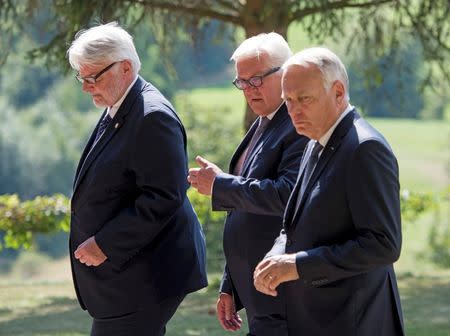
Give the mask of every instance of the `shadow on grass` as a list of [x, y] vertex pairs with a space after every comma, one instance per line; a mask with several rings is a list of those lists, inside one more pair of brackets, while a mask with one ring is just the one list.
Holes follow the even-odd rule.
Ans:
[[5, 321], [0, 321], [0, 335], [5, 336], [29, 336], [33, 335], [48, 336], [69, 336], [88, 335], [90, 330], [91, 322], [87, 313], [81, 310], [76, 300], [65, 297], [49, 297], [47, 303], [31, 308], [24, 309], [12, 316], [5, 316], [14, 312], [10, 311], [2, 315], [2, 319], [7, 318]]
[[[89, 335], [91, 320], [87, 313], [82, 311], [75, 299], [66, 297], [46, 297], [45, 302], [37, 306], [20, 308], [12, 310], [4, 309], [0, 317], [0, 336], [82, 336]], [[179, 308], [167, 328], [167, 335], [174, 336], [194, 335], [199, 336], [220, 336], [225, 334], [218, 322], [215, 315], [215, 302], [217, 298], [217, 292], [206, 291], [188, 295]], [[246, 335], [246, 324], [242, 331], [236, 332], [233, 336]], [[245, 314], [240, 315], [245, 321]]]
[[228, 334], [235, 336], [242, 336], [246, 335], [247, 327], [245, 313], [240, 312], [240, 315], [244, 321], [241, 330], [233, 333], [228, 333], [224, 331], [217, 320], [215, 308], [217, 297], [217, 291], [209, 289], [208, 291], [202, 291], [190, 294], [186, 298], [182, 303], [173, 318], [169, 323], [167, 327], [167, 336], [189, 336], [193, 335], [198, 336], [220, 336]]
[[9, 309], [4, 308], [0, 309], [0, 319], [1, 317], [1, 316], [10, 314], [13, 311], [10, 309]]
[[450, 335], [450, 278], [443, 276], [436, 276], [430, 275], [417, 277], [405, 275], [399, 278], [399, 283], [407, 335], [412, 336], [421, 335], [446, 336]]

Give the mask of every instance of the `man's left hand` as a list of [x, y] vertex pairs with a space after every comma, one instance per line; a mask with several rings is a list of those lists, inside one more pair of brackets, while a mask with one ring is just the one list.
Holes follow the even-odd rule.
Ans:
[[196, 162], [199, 164], [200, 168], [193, 168], [189, 169], [188, 181], [192, 187], [197, 188], [198, 192], [204, 195], [212, 195], [212, 187], [215, 179], [218, 174], [223, 171], [216, 165], [200, 156], [196, 156]]
[[98, 266], [104, 262], [107, 258], [106, 256], [97, 244], [94, 235], [82, 243], [78, 247], [74, 253], [75, 258], [79, 260], [82, 263], [88, 266]]
[[254, 272], [254, 285], [257, 290], [265, 294], [273, 296], [277, 296], [276, 289], [280, 283], [299, 279], [299, 275], [297, 271], [296, 262], [296, 254], [284, 254], [270, 257], [261, 261], [257, 266]]

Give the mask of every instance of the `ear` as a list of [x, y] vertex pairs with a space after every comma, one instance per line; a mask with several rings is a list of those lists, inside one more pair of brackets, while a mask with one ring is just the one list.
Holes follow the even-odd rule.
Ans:
[[126, 73], [126, 74], [131, 72], [132, 70], [132, 66], [130, 61], [128, 60], [123, 60], [122, 63], [122, 68], [124, 73]]
[[345, 100], [345, 94], [346, 96], [345, 88], [344, 84], [341, 81], [337, 80], [336, 80], [333, 85], [334, 88], [335, 100], [338, 105], [342, 105]]

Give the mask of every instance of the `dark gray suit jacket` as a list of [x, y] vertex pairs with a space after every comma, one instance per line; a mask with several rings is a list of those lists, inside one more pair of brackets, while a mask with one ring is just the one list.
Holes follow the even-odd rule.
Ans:
[[[283, 299], [270, 298], [256, 291], [253, 285], [253, 272], [257, 264], [272, 245], [282, 226], [282, 218], [287, 201], [294, 185], [299, 163], [308, 138], [297, 135], [288, 114], [284, 103], [270, 122], [267, 128], [254, 148], [243, 168], [242, 177], [224, 173], [217, 176], [213, 187], [212, 204], [214, 210], [224, 210], [228, 212], [224, 228], [224, 250], [226, 258], [226, 265], [221, 288], [221, 292], [233, 293], [238, 311], [243, 305], [249, 314], [253, 315], [280, 314], [284, 313], [285, 309]], [[229, 171], [233, 172], [238, 159], [247, 146], [257, 126], [255, 122], [251, 127], [232, 157]]]
[[[399, 258], [401, 246], [401, 228], [398, 171], [397, 161], [386, 140], [353, 110], [337, 126], [321, 155], [303, 196], [298, 211], [294, 217], [296, 200], [307, 158], [307, 154], [301, 162], [298, 181], [287, 206], [284, 221], [284, 230], [278, 240], [285, 243], [285, 253], [297, 253], [296, 262], [300, 280], [284, 283], [288, 300], [287, 309], [289, 335], [339, 335], [378, 336], [403, 335], [403, 320], [393, 263]], [[304, 153], [309, 153], [312, 146], [311, 141]]]
[[[186, 194], [188, 184], [186, 180], [187, 174], [186, 135], [183, 127], [172, 106], [156, 88], [139, 77], [127, 95], [121, 106], [98, 143], [92, 147], [98, 125], [89, 140], [83, 153], [76, 173], [71, 206], [70, 256], [74, 283], [80, 305], [96, 318], [125, 315], [143, 307], [150, 296], [159, 300], [172, 297], [179, 297], [206, 286], [205, 253], [205, 242], [201, 227]], [[95, 236], [96, 242], [109, 259], [97, 267], [88, 267], [73, 258], [73, 251], [90, 236]]]

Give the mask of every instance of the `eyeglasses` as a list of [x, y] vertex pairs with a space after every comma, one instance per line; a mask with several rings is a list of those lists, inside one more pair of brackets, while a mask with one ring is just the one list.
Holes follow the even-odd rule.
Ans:
[[81, 83], [87, 82], [85, 83], [90, 84], [96, 84], [97, 79], [106, 72], [114, 66], [117, 62], [114, 62], [106, 67], [95, 75], [94, 76], [90, 76], [82, 77], [78, 72], [75, 76], [77, 80]]
[[263, 74], [258, 76], [254, 76], [247, 80], [243, 79], [237, 78], [232, 82], [235, 86], [236, 88], [240, 90], [244, 90], [250, 86], [255, 87], [260, 87], [263, 83], [263, 78], [272, 74], [278, 71], [282, 67], [275, 67]]

